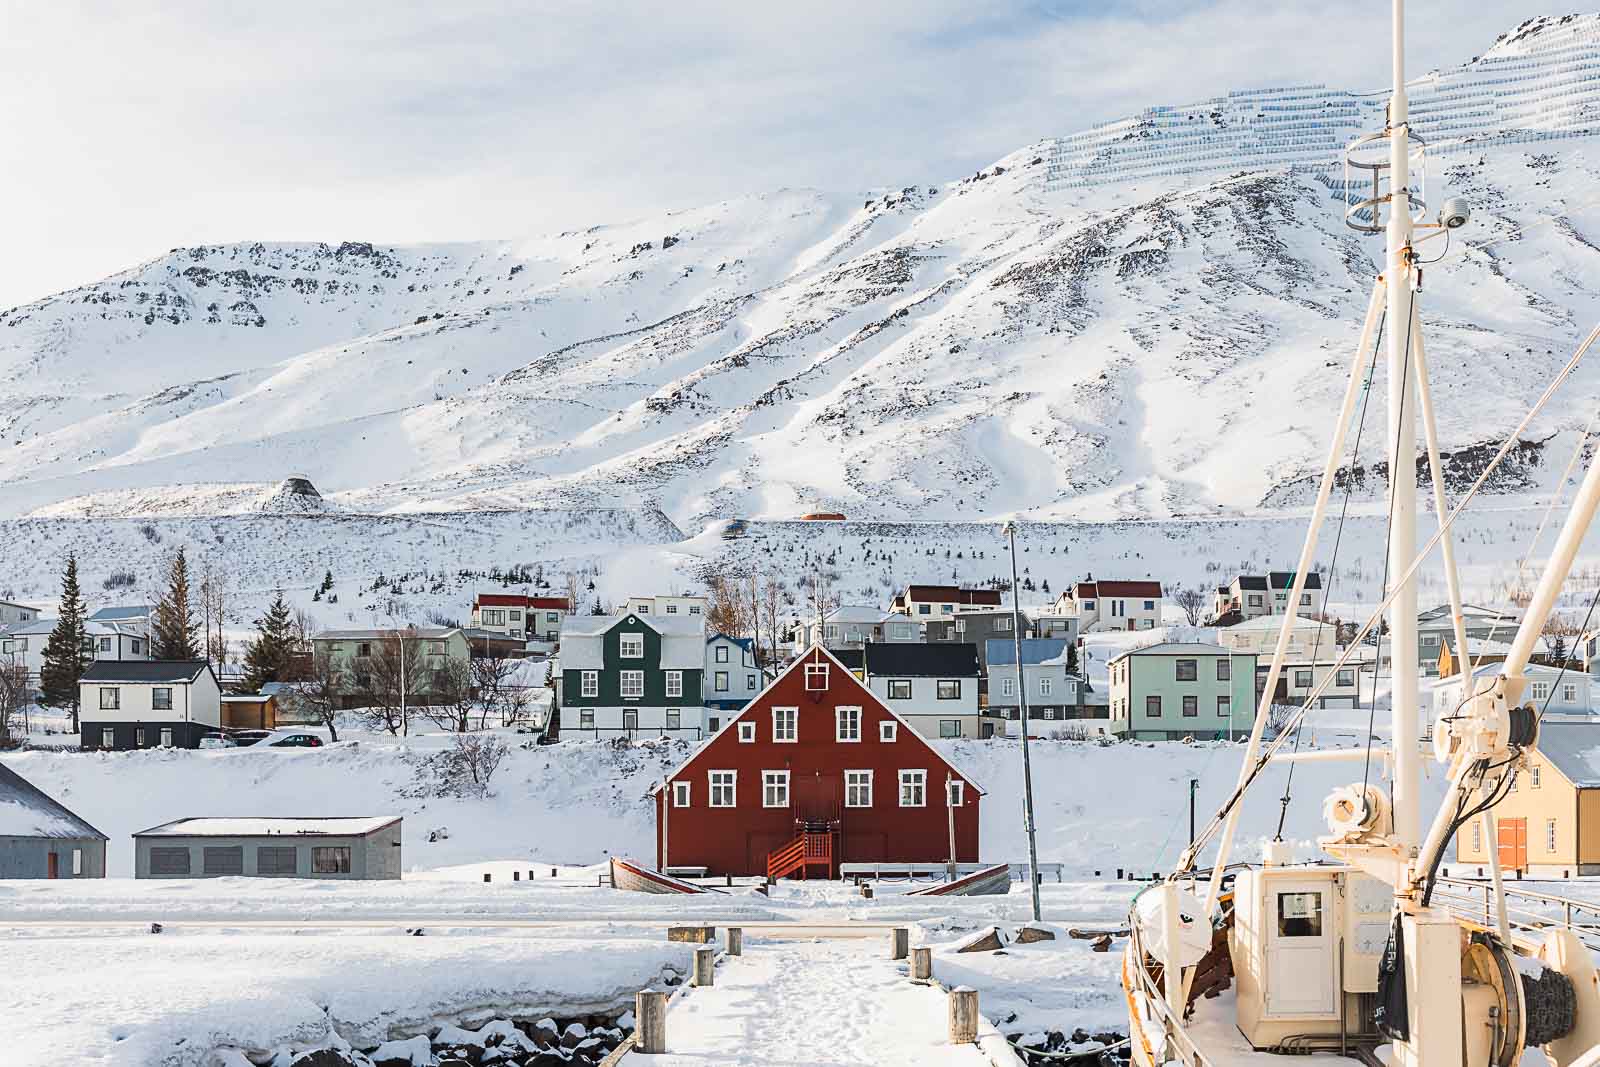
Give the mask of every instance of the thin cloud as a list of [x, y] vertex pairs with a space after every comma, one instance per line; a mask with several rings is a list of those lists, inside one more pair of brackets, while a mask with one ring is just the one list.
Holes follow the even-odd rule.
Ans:
[[[1386, 0], [1364, 0], [1336, 11], [1320, 4], [1254, 2], [1088, 4], [1023, 0], [983, 5], [950, 2], [782, 5], [707, 3], [595, 5], [573, 2], [539, 4], [195, 5], [144, 10], [71, 4], [13, 5], [0, 47], [0, 96], [13, 160], [0, 171], [7, 255], [0, 259], [0, 308], [94, 279], [180, 245], [254, 239], [411, 241], [506, 237], [637, 216], [785, 185], [851, 190], [955, 178], [1029, 142], [1073, 131], [1159, 102], [1183, 102], [1239, 87], [1310, 82], [1372, 88], [1386, 80]], [[1465, 61], [1536, 8], [1437, 1], [1412, 4], [1410, 54], [1416, 70]]]

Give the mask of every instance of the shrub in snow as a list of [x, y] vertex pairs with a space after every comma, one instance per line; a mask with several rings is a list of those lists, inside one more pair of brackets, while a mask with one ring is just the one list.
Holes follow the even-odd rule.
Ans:
[[488, 797], [490, 783], [509, 750], [505, 741], [495, 734], [462, 733], [454, 735], [449, 748], [412, 759], [414, 773], [413, 782], [402, 790], [403, 795], [415, 797]]

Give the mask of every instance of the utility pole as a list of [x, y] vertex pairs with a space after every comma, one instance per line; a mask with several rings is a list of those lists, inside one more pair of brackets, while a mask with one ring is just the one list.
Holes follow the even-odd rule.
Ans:
[[947, 773], [945, 784], [949, 849], [948, 881], [955, 882], [958, 873], [955, 829], [953, 777]]
[[1029, 747], [1029, 719], [1021, 643], [1022, 615], [1020, 608], [1020, 590], [1017, 569], [1015, 539], [1016, 526], [1014, 521], [1007, 521], [1003, 531], [1008, 538], [1012, 575], [1013, 617], [1013, 636], [1018, 682], [1024, 780], [1024, 815], [1029, 854], [1029, 878], [1033, 921], [1042, 922], [1041, 910], [1035, 823]]
[[1189, 788], [1189, 837], [1190, 847], [1192, 850], [1196, 837], [1196, 797], [1199, 780], [1191, 777], [1188, 784]]

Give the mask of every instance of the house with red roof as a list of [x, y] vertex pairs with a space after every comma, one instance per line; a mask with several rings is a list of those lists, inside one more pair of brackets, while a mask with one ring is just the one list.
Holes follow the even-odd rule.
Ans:
[[504, 634], [517, 639], [559, 642], [563, 618], [570, 612], [570, 602], [566, 596], [532, 596], [521, 594], [480, 593], [474, 598], [470, 627]]
[[653, 790], [657, 817], [657, 868], [703, 867], [713, 875], [837, 877], [840, 863], [949, 863], [953, 828], [956, 863], [978, 862], [982, 789], [863, 684], [829, 650], [813, 645]]
[[1076, 618], [1078, 622], [1078, 633], [1152, 629], [1162, 624], [1164, 593], [1160, 582], [1155, 580], [1097, 580], [1089, 575], [1060, 596], [1053, 610], [1056, 614]]

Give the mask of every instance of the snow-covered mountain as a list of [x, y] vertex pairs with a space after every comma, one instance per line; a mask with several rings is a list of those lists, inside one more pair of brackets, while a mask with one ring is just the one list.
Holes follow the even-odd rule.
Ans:
[[[1381, 247], [1344, 227], [1333, 145], [1382, 118], [1352, 93], [1315, 86], [1256, 91], [1148, 113], [1071, 138], [1033, 144], [958, 182], [907, 174], [904, 185], [859, 196], [786, 190], [648, 219], [524, 240], [428, 246], [245, 244], [179, 250], [94, 284], [0, 313], [0, 520], [282, 515], [270, 502], [285, 476], [304, 473], [322, 494], [321, 520], [624, 508], [655, 528], [697, 530], [720, 516], [787, 518], [820, 505], [861, 519], [950, 521], [1019, 513], [1041, 521], [1256, 515], [1297, 503], [1320, 460]], [[1524, 23], [1460, 69], [1432, 74], [1418, 90], [1418, 131], [1430, 137], [1430, 198], [1468, 196], [1475, 220], [1425, 277], [1430, 362], [1446, 445], [1464, 455], [1510, 431], [1600, 309], [1600, 15]], [[1540, 444], [1587, 422], [1600, 369], [1583, 367], [1540, 422], [1507, 492], [1542, 483]]]

